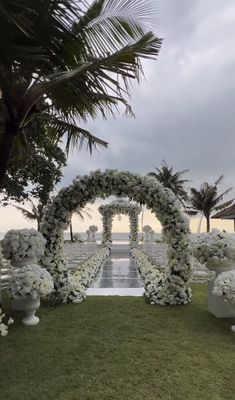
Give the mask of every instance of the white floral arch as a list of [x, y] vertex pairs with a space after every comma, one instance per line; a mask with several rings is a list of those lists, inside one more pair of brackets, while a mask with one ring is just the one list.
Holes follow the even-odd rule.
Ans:
[[163, 227], [163, 233], [168, 246], [168, 268], [166, 274], [159, 279], [153, 298], [156, 304], [185, 304], [190, 301], [191, 293], [188, 283], [191, 276], [191, 254], [189, 242], [189, 229], [188, 218], [182, 213], [180, 204], [170, 190], [162, 187], [154, 178], [131, 173], [127, 171], [120, 172], [116, 170], [107, 170], [103, 172], [98, 170], [84, 176], [78, 176], [69, 187], [62, 189], [46, 209], [41, 227], [41, 231], [46, 239], [46, 246], [44, 264], [52, 275], [54, 279], [56, 293], [59, 299], [64, 302], [71, 298], [74, 303], [79, 295], [79, 285], [68, 270], [63, 254], [63, 232], [68, 228], [72, 213], [77, 208], [83, 208], [89, 202], [93, 201], [98, 197], [105, 198], [112, 195], [126, 197], [141, 204], [145, 204], [157, 216]]
[[103, 227], [102, 240], [102, 244], [110, 248], [112, 241], [111, 237], [113, 217], [117, 214], [125, 214], [129, 216], [130, 224], [130, 234], [129, 239], [131, 248], [135, 248], [138, 243], [138, 216], [141, 212], [141, 208], [138, 204], [134, 204], [129, 202], [122, 199], [119, 199], [105, 205], [101, 205], [98, 209], [102, 216]]

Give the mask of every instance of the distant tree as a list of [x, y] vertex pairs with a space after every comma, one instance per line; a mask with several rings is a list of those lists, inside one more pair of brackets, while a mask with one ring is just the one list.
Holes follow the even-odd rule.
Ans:
[[148, 175], [153, 177], [166, 188], [171, 189], [172, 191], [184, 206], [184, 202], [188, 200], [188, 195], [184, 187], [184, 185], [190, 181], [186, 179], [184, 179], [180, 178], [186, 173], [190, 171], [189, 170], [185, 170], [176, 172], [173, 171], [173, 167], [169, 167], [166, 162], [164, 159], [161, 164], [161, 168], [154, 167], [156, 171], [148, 173]]
[[0, 83], [0, 189], [2, 187], [15, 147], [31, 146], [27, 128], [32, 121], [36, 120], [45, 127], [48, 134], [52, 128], [52, 139], [56, 144], [67, 135], [66, 146], [67, 151], [86, 139], [91, 150], [96, 145], [106, 147], [108, 143], [96, 137], [80, 126], [81, 121], [86, 121], [88, 117], [95, 118], [99, 113], [105, 118], [109, 112], [113, 113], [118, 104], [124, 104], [127, 113], [131, 111], [128, 99], [131, 79], [138, 79], [142, 72], [141, 59], [157, 58], [163, 41], [148, 29], [153, 10], [150, 0], [95, 0], [90, 6], [86, 0], [0, 0]]
[[218, 186], [222, 181], [224, 177], [222, 174], [215, 182], [214, 184], [210, 184], [206, 182], [202, 183], [199, 190], [195, 188], [191, 188], [191, 195], [189, 199], [189, 205], [186, 212], [190, 215], [196, 215], [198, 212], [206, 218], [206, 226], [207, 232], [210, 232], [210, 218], [213, 211], [218, 211], [223, 209], [228, 206], [232, 203], [234, 199], [228, 201], [224, 203], [220, 203], [223, 199], [232, 189], [232, 187], [229, 188], [222, 193], [218, 195]]
[[[73, 213], [79, 217], [79, 219], [83, 221], [86, 218], [84, 217], [92, 218], [90, 214], [91, 210], [87, 207], [86, 207], [82, 209], [75, 209]], [[69, 224], [70, 234], [70, 238], [71, 242], [74, 242], [74, 237], [72, 225], [72, 216]]]

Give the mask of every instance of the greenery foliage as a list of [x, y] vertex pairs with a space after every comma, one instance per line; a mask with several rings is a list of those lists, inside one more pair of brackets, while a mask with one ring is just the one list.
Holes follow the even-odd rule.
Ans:
[[151, 171], [148, 175], [153, 177], [157, 179], [157, 181], [167, 188], [170, 189], [181, 202], [185, 201], [188, 199], [188, 195], [184, 187], [185, 184], [189, 182], [189, 180], [180, 178], [190, 170], [186, 170], [175, 172], [173, 171], [173, 167], [169, 167], [166, 162], [166, 161], [163, 160], [161, 164], [161, 168], [155, 167], [156, 171], [152, 172]]
[[[44, 129], [37, 123], [31, 124], [31, 129], [28, 134], [28, 137], [31, 142], [31, 146], [27, 154], [23, 151], [22, 156], [16, 156], [11, 159], [1, 192], [2, 197], [0, 203], [5, 206], [11, 204], [23, 213], [25, 217], [31, 220], [37, 220], [38, 228], [42, 218], [44, 206], [46, 205], [55, 186], [60, 180], [62, 176], [62, 170], [66, 163], [66, 156], [59, 146], [55, 145], [49, 137], [45, 133]], [[11, 201], [23, 203], [23, 205], [12, 204]], [[29, 204], [30, 210], [27, 206]], [[26, 208], [24, 204], [26, 202]]]
[[0, 188], [2, 184], [16, 141], [20, 142], [21, 146], [30, 145], [27, 130], [30, 122], [37, 120], [44, 128], [56, 144], [66, 135], [66, 150], [86, 140], [90, 149], [95, 145], [107, 146], [107, 143], [96, 137], [80, 126], [81, 121], [86, 121], [88, 117], [96, 117], [99, 112], [105, 118], [108, 112], [112, 113], [118, 104], [124, 104], [127, 112], [131, 111], [127, 101], [131, 79], [139, 79], [142, 69], [140, 61], [144, 58], [157, 58], [162, 42], [150, 29], [149, 24], [154, 11], [149, 0], [131, 0], [124, 2], [120, 0], [96, 0], [90, 6], [84, 0], [43, 0], [39, 1], [23, 0], [0, 0], [0, 36], [5, 39], [0, 42], [0, 119], [1, 123], [0, 136]]
[[206, 218], [207, 226], [207, 232], [210, 232], [210, 218], [213, 211], [218, 211], [228, 206], [232, 203], [233, 199], [224, 203], [221, 203], [223, 199], [232, 189], [232, 186], [220, 194], [218, 192], [218, 186], [224, 178], [222, 174], [215, 182], [214, 184], [210, 184], [206, 182], [202, 183], [199, 189], [191, 188], [191, 195], [189, 201], [189, 207], [187, 211], [189, 215], [194, 215], [198, 213], [202, 214]]

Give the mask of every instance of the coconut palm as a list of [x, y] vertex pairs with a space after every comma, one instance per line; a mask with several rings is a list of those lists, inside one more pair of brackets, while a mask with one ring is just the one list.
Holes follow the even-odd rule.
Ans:
[[40, 202], [37, 206], [32, 199], [28, 198], [27, 201], [28, 202], [30, 203], [30, 209], [27, 208], [22, 206], [11, 203], [9, 204], [12, 206], [16, 208], [17, 210], [22, 212], [23, 216], [27, 219], [32, 221], [35, 220], [37, 221], [37, 227], [38, 231], [40, 229], [40, 225], [43, 215], [44, 205], [40, 204]]
[[232, 203], [234, 199], [228, 201], [224, 203], [221, 203], [224, 198], [232, 189], [232, 187], [230, 187], [222, 193], [218, 195], [218, 186], [222, 181], [224, 177], [222, 174], [215, 182], [214, 184], [210, 184], [206, 182], [202, 183], [199, 190], [195, 188], [191, 188], [191, 195], [189, 199], [189, 206], [187, 212], [190, 215], [195, 215], [199, 213], [206, 218], [206, 226], [207, 232], [210, 232], [210, 217], [213, 211], [218, 211], [228, 206]]
[[163, 185], [163, 186], [172, 190], [172, 191], [184, 206], [184, 202], [188, 200], [188, 195], [185, 189], [184, 190], [184, 185], [190, 181], [186, 179], [181, 179], [182, 175], [188, 172], [189, 172], [189, 170], [185, 170], [176, 172], [173, 171], [173, 167], [169, 167], [166, 162], [164, 159], [161, 164], [161, 168], [154, 167], [156, 171], [148, 173], [148, 175], [153, 177], [157, 179], [157, 181]]
[[113, 113], [118, 104], [123, 104], [126, 108], [126, 112], [132, 112], [128, 100], [131, 79], [139, 79], [142, 69], [140, 61], [144, 58], [155, 58], [159, 53], [162, 41], [149, 29], [153, 10], [150, 0], [96, 0], [89, 6], [86, 0], [0, 0], [0, 82], [0, 189], [14, 149], [17, 145], [25, 146], [27, 142], [27, 127], [35, 118], [43, 125], [56, 144], [67, 134], [66, 145], [67, 151], [86, 139], [90, 149], [97, 145], [106, 147], [107, 143], [93, 135], [80, 125], [81, 121], [86, 121], [89, 116], [95, 118], [99, 113], [105, 118], [109, 112]]
[[[91, 219], [92, 218], [90, 214], [91, 209], [87, 207], [82, 208], [84, 209], [80, 209], [78, 208], [73, 211], [73, 214], [77, 215], [79, 218], [79, 219], [83, 221], [85, 218], [85, 216]], [[74, 242], [74, 237], [72, 225], [72, 216], [69, 224], [70, 236], [71, 243], [72, 242]]]

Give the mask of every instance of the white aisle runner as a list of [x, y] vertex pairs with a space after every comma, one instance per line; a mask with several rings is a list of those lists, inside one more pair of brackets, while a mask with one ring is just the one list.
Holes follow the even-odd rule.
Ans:
[[129, 245], [113, 245], [111, 250], [111, 254], [105, 265], [101, 269], [90, 288], [87, 291], [87, 295], [99, 295], [106, 296], [110, 295], [127, 296], [143, 296], [144, 291], [143, 283], [137, 269], [137, 267], [134, 261], [130, 256], [130, 250]]

